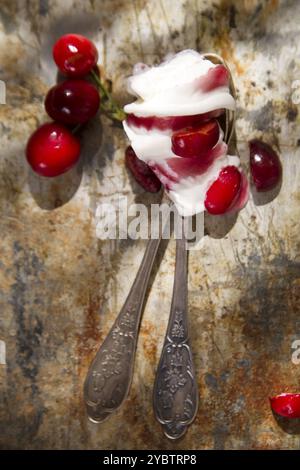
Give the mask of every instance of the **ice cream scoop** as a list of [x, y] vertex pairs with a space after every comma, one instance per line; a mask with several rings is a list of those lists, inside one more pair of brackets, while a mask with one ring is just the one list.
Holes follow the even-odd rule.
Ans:
[[230, 182], [226, 179], [227, 204], [220, 204], [219, 212], [214, 204], [213, 214], [218, 214], [239, 209], [246, 203], [248, 191], [246, 179], [240, 169], [240, 161], [237, 155], [228, 155], [228, 149], [221, 126], [216, 127], [216, 119], [225, 111], [235, 111], [235, 100], [230, 91], [230, 75], [226, 66], [221, 63], [213, 63], [213, 56], [202, 55], [193, 50], [186, 50], [167, 57], [160, 65], [151, 67], [140, 65], [134, 68], [134, 74], [128, 80], [128, 91], [136, 97], [135, 101], [125, 106], [124, 110], [128, 115], [123, 125], [132, 147], [137, 156], [151, 167], [163, 184], [169, 196], [175, 204], [180, 214], [186, 216], [192, 215], [206, 210], [210, 212], [211, 205], [207, 199], [212, 192], [208, 190], [218, 179], [221, 192], [224, 178], [220, 178], [224, 169], [230, 167], [236, 167], [241, 176], [238, 187], [231, 191], [232, 199], [228, 198], [228, 186]]

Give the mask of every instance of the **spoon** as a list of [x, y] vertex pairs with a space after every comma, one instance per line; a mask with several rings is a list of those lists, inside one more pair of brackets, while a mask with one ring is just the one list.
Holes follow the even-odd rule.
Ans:
[[[91, 421], [98, 423], [104, 421], [109, 415], [118, 410], [127, 396], [132, 379], [134, 362], [140, 322], [145, 295], [154, 261], [162, 236], [164, 225], [167, 221], [163, 221], [162, 228], [157, 239], [149, 239], [140, 267], [126, 300], [111, 329], [103, 343], [100, 347], [88, 371], [84, 385], [84, 399], [88, 416]], [[170, 203], [169, 199], [163, 195], [162, 203]]]
[[[188, 289], [187, 285], [188, 275], [188, 256], [184, 231], [184, 218], [181, 218], [182, 224], [182, 238], [176, 238], [176, 255], [173, 291], [170, 315], [162, 351], [156, 375], [153, 393], [153, 407], [156, 418], [162, 425], [166, 436], [170, 439], [178, 439], [184, 435], [188, 427], [196, 417], [198, 409], [198, 390], [189, 338], [188, 325]], [[225, 117], [225, 124], [224, 141], [229, 144], [233, 131], [235, 119], [235, 112], [227, 110]], [[236, 95], [230, 71], [222, 58], [214, 54], [206, 54], [208, 59], [215, 63], [224, 65], [229, 72], [231, 93], [235, 99]]]
[[[96, 423], [102, 422], [121, 407], [128, 394], [133, 374], [134, 362], [140, 322], [145, 295], [155, 257], [161, 240], [163, 227], [158, 239], [149, 239], [141, 264], [135, 279], [125, 302], [105, 340], [99, 348], [97, 353], [88, 370], [84, 385], [84, 399], [89, 420]], [[207, 58], [213, 61], [218, 61], [226, 66], [221, 58], [213, 54], [208, 54]], [[228, 111], [226, 115], [226, 129], [231, 118]], [[165, 194], [161, 203], [171, 203]], [[227, 135], [231, 135], [232, 130]]]
[[192, 354], [189, 343], [188, 323], [187, 314], [188, 309], [187, 300], [187, 282], [188, 270], [187, 266], [188, 256], [184, 234], [184, 218], [181, 218], [182, 222], [182, 238], [176, 240], [176, 251], [175, 272], [172, 301], [168, 326], [154, 384], [153, 401], [154, 412], [157, 419], [163, 426], [165, 434], [169, 439], [178, 439], [185, 433], [188, 426], [194, 419], [197, 413], [198, 407], [198, 391], [193, 362]]

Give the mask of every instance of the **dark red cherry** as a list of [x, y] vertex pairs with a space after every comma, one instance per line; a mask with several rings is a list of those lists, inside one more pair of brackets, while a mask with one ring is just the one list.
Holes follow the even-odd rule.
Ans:
[[28, 142], [26, 150], [26, 156], [30, 165], [35, 172], [43, 176], [52, 177], [57, 176], [67, 171], [78, 161], [80, 154], [80, 141], [70, 131], [62, 125], [57, 123], [47, 123], [38, 128], [31, 136]]
[[48, 93], [45, 100], [45, 107], [48, 114], [51, 118], [62, 123], [71, 125], [82, 124], [93, 118], [99, 109], [100, 101], [99, 94], [95, 86], [83, 80], [67, 80], [51, 88]]
[[62, 73], [68, 76], [77, 78], [86, 76], [97, 63], [98, 57], [98, 52], [94, 44], [87, 38], [78, 34], [66, 34], [58, 39], [53, 48], [53, 57], [56, 64]]
[[201, 155], [206, 154], [216, 145], [219, 139], [220, 129], [217, 120], [212, 120], [194, 127], [190, 127], [174, 132], [172, 136], [172, 150], [175, 154], [185, 158], [194, 158], [201, 157]]
[[241, 189], [242, 175], [238, 168], [234, 166], [227, 166], [221, 170], [218, 177], [209, 188], [206, 194], [205, 203], [205, 207], [208, 212], [215, 215], [223, 214], [232, 208], [237, 200]]
[[266, 191], [274, 188], [280, 182], [282, 174], [282, 168], [280, 160], [276, 152], [267, 144], [258, 140], [253, 140], [249, 142], [250, 156], [250, 168], [253, 181], [257, 191]]
[[125, 162], [128, 168], [136, 180], [146, 191], [154, 193], [159, 191], [161, 187], [161, 183], [157, 177], [148, 165], [144, 162], [138, 158], [131, 146], [126, 148], [125, 157]]

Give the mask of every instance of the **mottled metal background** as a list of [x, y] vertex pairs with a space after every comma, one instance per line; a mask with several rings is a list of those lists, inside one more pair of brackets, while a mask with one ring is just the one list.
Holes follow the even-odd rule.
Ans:
[[[300, 448], [300, 423], [276, 420], [269, 409], [268, 396], [282, 391], [299, 391], [300, 366], [291, 362], [291, 341], [300, 338], [300, 265], [299, 261], [300, 197], [300, 140], [298, 108], [292, 99], [294, 81], [300, 78], [300, 2], [296, 0], [197, 0], [0, 0], [0, 78], [7, 84], [7, 105], [0, 105], [0, 202], [1, 206], [0, 283], [1, 292], [0, 339], [6, 343], [6, 365], [0, 365], [0, 448], [221, 449], [255, 449]], [[237, 139], [243, 162], [248, 162], [247, 139], [262, 137], [280, 151], [284, 171], [281, 191], [274, 200], [252, 198], [227, 234], [223, 218], [206, 219], [208, 233], [202, 251], [190, 253], [189, 303], [192, 340], [200, 393], [200, 407], [196, 421], [181, 441], [173, 443], [166, 439], [154, 418], [151, 405], [152, 387], [169, 312], [174, 262], [174, 242], [168, 246], [161, 264], [157, 263], [142, 322], [133, 383], [128, 400], [119, 412], [102, 425], [93, 425], [86, 420], [82, 396], [82, 387], [87, 367], [121, 307], [135, 274], [144, 249], [144, 242], [104, 242], [96, 239], [95, 211], [98, 204], [124, 194], [131, 200], [152, 202], [158, 198], [143, 193], [124, 169], [123, 155], [126, 142], [123, 131], [104, 120], [94, 120], [83, 133], [84, 148], [80, 165], [68, 174], [50, 181], [38, 177], [29, 170], [24, 158], [24, 147], [31, 132], [46, 119], [43, 102], [46, 91], [56, 78], [56, 71], [51, 59], [51, 45], [59, 34], [72, 31], [86, 34], [97, 42], [104, 74], [112, 80], [115, 97], [124, 103], [129, 99], [124, 90], [125, 79], [136, 61], [156, 63], [168, 52], [190, 47], [205, 52], [212, 51], [222, 54], [232, 68], [238, 90]]]

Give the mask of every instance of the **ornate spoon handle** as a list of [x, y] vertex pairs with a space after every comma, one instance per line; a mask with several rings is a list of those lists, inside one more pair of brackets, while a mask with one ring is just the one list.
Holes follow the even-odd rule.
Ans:
[[182, 239], [177, 239], [176, 244], [176, 260], [172, 302], [170, 316], [161, 356], [155, 379], [153, 399], [154, 412], [159, 422], [163, 425], [166, 436], [172, 439], [178, 439], [184, 434], [189, 424], [191, 424], [197, 414], [198, 404], [198, 392], [191, 350], [189, 345], [188, 322], [187, 315], [188, 311], [187, 304], [187, 255], [186, 242], [183, 234]]
[[[171, 309], [169, 321], [161, 356], [155, 380], [153, 400], [154, 411], [157, 419], [163, 426], [166, 436], [172, 439], [178, 439], [183, 435], [196, 416], [198, 407], [198, 392], [191, 350], [189, 344], [187, 313], [187, 252], [184, 237], [176, 241], [176, 257], [175, 274]], [[234, 131], [235, 111], [226, 110], [224, 136], [225, 143], [229, 144]], [[219, 56], [215, 54], [205, 54], [208, 59], [215, 63], [224, 65], [229, 73], [229, 85], [232, 96], [236, 99], [236, 93], [231, 73], [225, 61]]]
[[135, 354], [141, 314], [146, 290], [154, 260], [161, 238], [149, 240], [142, 262], [134, 282], [125, 303], [105, 340], [99, 349], [89, 369], [84, 386], [84, 397], [88, 415], [91, 421], [96, 422], [101, 422], [120, 407], [127, 396], [132, 379]]

